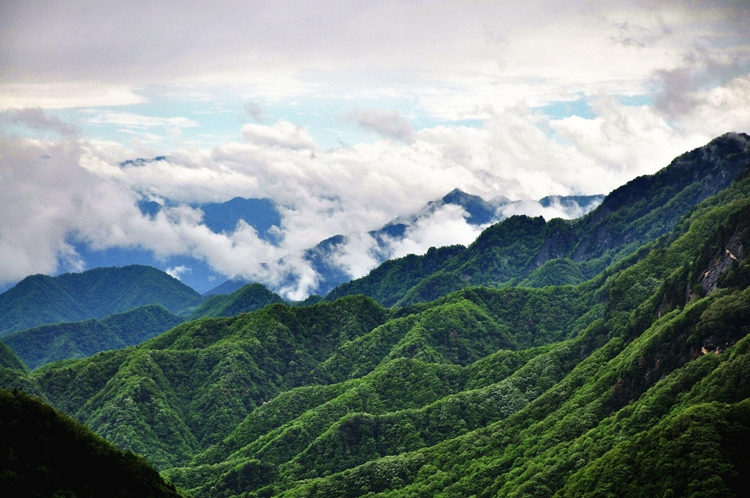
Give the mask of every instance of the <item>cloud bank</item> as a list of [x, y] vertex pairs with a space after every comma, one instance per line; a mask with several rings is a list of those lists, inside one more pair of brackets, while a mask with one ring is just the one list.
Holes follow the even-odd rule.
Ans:
[[[156, 256], [173, 275], [188, 277], [192, 269], [172, 257], [194, 258], [220, 274], [264, 282], [292, 297], [304, 297], [321, 279], [302, 256], [307, 249], [336, 234], [349, 236], [331, 255], [331, 263], [352, 277], [367, 273], [381, 250], [367, 233], [400, 216], [411, 214], [456, 188], [489, 199], [500, 195], [516, 201], [503, 214], [576, 215], [562, 206], [530, 202], [545, 196], [606, 193], [634, 177], [658, 171], [676, 156], [728, 131], [750, 131], [750, 3], [727, 1], [697, 2], [613, 1], [447, 2], [436, 8], [417, 1], [222, 2], [209, 5], [202, 2], [101, 2], [83, 9], [73, 0], [52, 2], [8, 0], [0, 7], [0, 259], [0, 286], [32, 273], [77, 270], [87, 265], [75, 247], [140, 249]], [[283, 219], [269, 242], [244, 222], [229, 233], [215, 234], [204, 225], [197, 204], [223, 202], [236, 197], [273, 199]], [[424, 251], [431, 245], [468, 243], [478, 234], [459, 208], [446, 206], [408, 228], [407, 237], [386, 248], [390, 256]], [[164, 206], [155, 216], [144, 215], [137, 205], [148, 200]]]
[[[0, 149], [0, 197], [4, 214], [0, 221], [0, 282], [13, 282], [29, 274], [81, 269], [86, 265], [73, 250], [72, 242], [84, 242], [95, 250], [116, 247], [145, 249], [164, 259], [177, 254], [203, 260], [218, 273], [262, 282], [300, 299], [316, 287], [318, 276], [301, 257], [302, 251], [335, 234], [367, 233], [404, 214], [412, 213], [456, 187], [489, 198], [500, 195], [523, 201], [550, 195], [605, 193], [634, 177], [665, 167], [674, 156], [705, 143], [718, 131], [704, 120], [705, 133], [688, 133], [671, 125], [652, 108], [624, 106], [612, 99], [601, 99], [595, 106], [598, 114], [593, 118], [550, 119], [515, 108], [488, 121], [483, 128], [437, 127], [419, 130], [410, 145], [388, 140], [325, 151], [300, 127], [283, 121], [270, 125], [242, 125], [244, 140], [207, 150], [177, 150], [155, 161], [122, 161], [134, 151], [71, 134], [69, 126], [36, 110], [5, 112], [3, 122], [47, 129], [58, 134], [52, 141], [18, 136], [6, 125]], [[202, 224], [202, 212], [186, 203], [225, 201], [235, 196], [272, 198], [283, 215], [276, 244], [260, 238], [254, 228], [241, 221], [232, 233], [215, 234]], [[391, 257], [424, 252], [431, 246], [471, 243], [480, 229], [468, 223], [460, 207], [447, 205], [409, 228], [405, 238], [388, 249]], [[375, 260], [370, 254], [373, 243], [367, 236], [356, 236], [334, 256], [336, 263], [353, 278], [371, 270]], [[750, 103], [747, 80], [740, 77], [725, 87], [705, 92], [688, 117], [698, 121], [708, 106], [731, 102]], [[501, 213], [506, 216], [518, 213], [551, 217], [576, 215], [553, 203], [544, 208], [535, 203], [519, 202]], [[165, 206], [153, 218], [139, 211], [138, 200], [159, 199]], [[730, 113], [738, 123], [750, 123], [750, 105]], [[554, 129], [557, 135], [551, 139], [543, 129]], [[171, 268], [177, 276], [189, 268]]]

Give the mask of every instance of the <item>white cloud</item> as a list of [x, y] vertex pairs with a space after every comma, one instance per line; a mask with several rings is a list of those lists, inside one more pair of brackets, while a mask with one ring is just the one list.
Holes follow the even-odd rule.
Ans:
[[679, 67], [689, 53], [702, 46], [736, 54], [738, 62], [748, 63], [747, 2], [662, 2], [644, 1], [542, 0], [523, 2], [449, 2], [432, 9], [417, 1], [339, 2], [334, 0], [266, 3], [229, 1], [214, 4], [192, 1], [176, 4], [160, 2], [99, 3], [83, 10], [73, 1], [6, 1], [0, 26], [0, 52], [6, 84], [17, 85], [5, 106], [38, 105], [46, 108], [143, 102], [139, 89], [155, 85], [199, 93], [207, 88], [234, 86], [242, 93], [276, 99], [292, 96], [382, 89], [417, 100], [420, 108], [440, 117], [467, 117], [488, 106], [500, 108], [521, 103], [532, 106], [602, 92], [633, 95], [649, 92], [652, 75]]
[[34, 108], [12, 109], [4, 112], [0, 112], [0, 124], [7, 123], [7, 124], [24, 126], [33, 130], [42, 131], [50, 131], [65, 137], [75, 136], [79, 131], [72, 125], [62, 121], [58, 116], [48, 116], [39, 106]]
[[280, 121], [270, 127], [256, 124], [247, 124], [242, 127], [242, 135], [246, 142], [255, 145], [269, 147], [276, 147], [286, 149], [310, 149], [314, 150], [318, 148], [317, 144], [313, 138], [301, 127], [286, 121]]
[[370, 234], [363, 232], [355, 232], [348, 235], [344, 244], [339, 244], [332, 253], [329, 258], [331, 264], [336, 267], [340, 268], [348, 274], [350, 278], [354, 279], [359, 278], [365, 275], [378, 265], [379, 261], [374, 255], [379, 249], [376, 241]]
[[481, 232], [482, 228], [471, 225], [466, 221], [466, 212], [459, 206], [447, 204], [434, 212], [431, 216], [419, 219], [414, 225], [408, 228], [404, 240], [394, 241], [391, 245], [391, 257], [399, 257], [409, 254], [415, 254], [420, 255], [426, 253], [429, 248], [458, 244], [467, 245], [474, 241]]
[[29, 81], [12, 83], [8, 82], [0, 83], [0, 110], [15, 108], [29, 108], [38, 107], [49, 109], [103, 106], [113, 105], [114, 106], [145, 103], [146, 99], [136, 93], [136, 89], [125, 83], [111, 84], [94, 81], [68, 81], [64, 82], [48, 81], [42, 83]]
[[414, 139], [414, 131], [410, 122], [397, 111], [364, 110], [356, 109], [343, 114], [341, 119], [352, 121], [365, 130], [375, 132], [383, 138], [397, 140], [407, 144], [413, 143]]
[[[603, 193], [640, 174], [652, 172], [666, 165], [674, 156], [708, 141], [714, 134], [706, 122], [706, 135], [677, 130], [650, 108], [624, 106], [603, 96], [594, 107], [598, 117], [549, 120], [520, 107], [497, 115], [484, 128], [438, 127], [419, 131], [410, 147], [387, 141], [327, 151], [294, 149], [299, 144], [313, 144], [300, 128], [288, 123], [252, 128], [251, 143], [230, 143], [212, 150], [175, 150], [162, 160], [123, 166], [118, 165], [134, 154], [119, 145], [74, 137], [50, 142], [4, 136], [0, 160], [0, 207], [5, 214], [0, 222], [0, 279], [5, 283], [36, 272], [54, 273], [62, 269], [81, 269], [83, 263], [72, 250], [70, 241], [84, 241], [93, 249], [141, 247], [161, 258], [178, 255], [205, 260], [216, 272], [263, 282], [294, 298], [303, 298], [316, 287], [319, 277], [301, 257], [302, 251], [335, 234], [350, 234], [349, 241], [330, 258], [353, 277], [362, 276], [374, 266], [374, 240], [365, 232], [378, 228], [395, 217], [411, 213], [456, 187], [489, 198], [500, 195], [516, 198], [539, 198], [548, 194]], [[236, 196], [273, 198], [282, 212], [278, 246], [261, 239], [252, 227], [242, 222], [233, 233], [215, 234], [201, 223], [202, 211], [184, 205], [164, 206], [154, 218], [142, 216], [135, 203], [140, 196], [186, 203], [224, 201]], [[405, 239], [391, 244], [391, 256], [425, 252], [431, 246], [471, 243], [480, 231], [467, 223], [463, 209], [448, 204], [409, 229]], [[705, 105], [745, 101], [748, 83], [740, 78], [724, 88], [710, 91], [704, 98]], [[548, 217], [576, 215], [555, 204], [543, 210], [537, 203], [521, 203], [504, 215], [520, 212]], [[34, 125], [65, 129], [64, 124], [36, 111], [18, 115]], [[746, 115], [736, 110], [735, 117], [741, 123]], [[554, 128], [555, 136], [543, 132]], [[170, 268], [178, 276], [181, 268]]]
[[264, 111], [259, 102], [253, 101], [245, 104], [244, 109], [245, 113], [253, 118], [257, 122], [263, 122], [267, 119]]
[[583, 216], [586, 212], [590, 211], [591, 206], [583, 206], [576, 204], [564, 205], [558, 200], [553, 200], [549, 205], [545, 206], [536, 201], [526, 200], [501, 206], [500, 211], [503, 218], [510, 217], [514, 215], [524, 215], [533, 217], [542, 216], [548, 221], [554, 218], [573, 219]]
[[69, 140], [46, 143], [39, 141], [0, 137], [0, 210], [3, 214], [0, 224], [0, 282], [9, 283], [34, 273], [54, 274], [59, 270], [81, 270], [82, 263], [68, 241], [91, 220], [97, 223], [99, 231], [107, 232], [106, 222], [101, 226], [102, 216], [108, 210], [118, 211], [119, 216], [127, 216], [127, 209], [122, 208], [129, 203], [135, 209], [134, 200], [127, 191], [111, 186], [78, 166], [81, 149], [76, 141]]
[[721, 130], [728, 131], [741, 131], [750, 132], [750, 75], [745, 75], [732, 80], [726, 85], [692, 93], [691, 98], [694, 104], [686, 113], [681, 116], [678, 122], [683, 129], [691, 130], [704, 136], [714, 134]]
[[166, 269], [165, 272], [169, 275], [179, 280], [180, 280], [181, 275], [192, 272], [191, 268], [184, 265], [178, 265], [180, 266], [171, 267]]
[[95, 124], [117, 124], [127, 126], [140, 128], [155, 127], [172, 127], [181, 128], [198, 126], [198, 123], [185, 117], [171, 117], [167, 118], [141, 115], [132, 113], [116, 112], [107, 112], [96, 115], [87, 121]]

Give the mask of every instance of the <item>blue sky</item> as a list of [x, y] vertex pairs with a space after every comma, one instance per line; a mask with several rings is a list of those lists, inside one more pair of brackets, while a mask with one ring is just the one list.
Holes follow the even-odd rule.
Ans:
[[[367, 232], [457, 188], [488, 199], [500, 195], [519, 200], [555, 195], [606, 193], [637, 176], [655, 172], [678, 155], [728, 131], [750, 132], [750, 1], [517, 1], [282, 1], [270, 2], [6, 1], [0, 6], [0, 285], [7, 285], [29, 274], [88, 268], [91, 251], [136, 251], [163, 262], [196, 260], [217, 274], [273, 282], [286, 272], [272, 262], [299, 252], [332, 235]], [[205, 231], [194, 205], [237, 197], [273, 199], [282, 214], [278, 245], [270, 245], [248, 226], [222, 236]], [[461, 212], [444, 213], [413, 238], [410, 250], [420, 252], [435, 243], [469, 243], [477, 232], [466, 227]], [[366, 240], [341, 257], [355, 275], [367, 269]], [[144, 218], [136, 206], [145, 199], [169, 204], [170, 208], [154, 219]], [[167, 157], [135, 168], [119, 166], [126, 160]], [[301, 265], [293, 269], [301, 278], [316, 279]], [[428, 228], [447, 237], [427, 236]]]

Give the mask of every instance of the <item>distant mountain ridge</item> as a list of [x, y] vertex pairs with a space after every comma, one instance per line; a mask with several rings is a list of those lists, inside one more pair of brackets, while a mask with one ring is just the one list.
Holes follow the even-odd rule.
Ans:
[[[515, 285], [528, 277], [527, 284], [542, 283], [560, 285], [590, 278], [614, 261], [629, 254], [645, 243], [656, 239], [672, 230], [680, 218], [701, 201], [725, 189], [750, 161], [750, 136], [739, 133], [729, 133], [713, 140], [708, 144], [678, 157], [656, 174], [639, 177], [608, 194], [598, 207], [583, 217], [569, 221], [558, 219], [546, 221], [541, 217], [513, 216], [488, 228], [467, 248], [456, 248], [454, 253], [437, 264], [426, 265], [407, 280], [394, 277], [418, 265], [419, 258], [409, 257], [387, 261], [366, 276], [340, 285], [327, 295], [325, 299], [334, 300], [345, 295], [363, 294], [373, 297], [386, 306], [402, 305], [431, 300], [468, 286], [477, 285]], [[563, 272], [560, 263], [547, 264], [565, 257], [571, 262]], [[565, 202], [560, 199], [546, 198], [545, 202]]]
[[77, 321], [103, 317], [144, 305], [159, 304], [176, 314], [185, 313], [201, 303], [203, 299], [196, 291], [174, 278], [155, 268], [137, 265], [122, 267], [97, 268], [80, 273], [69, 273], [53, 277], [42, 275], [34, 275], [26, 278], [0, 296], [0, 337], [15, 331], [46, 324]]
[[[336, 286], [362, 274], [359, 269], [353, 271], [339, 255], [354, 250], [346, 247], [352, 239], [371, 238], [368, 256], [375, 264], [379, 264], [402, 252], [394, 252], [392, 245], [404, 239], [409, 228], [426, 220], [444, 206], [459, 206], [465, 211], [467, 224], [478, 227], [506, 218], [505, 210], [512, 212], [528, 212], [520, 207], [514, 210], [512, 206], [533, 206], [533, 201], [511, 201], [501, 195], [489, 200], [454, 189], [440, 199], [428, 202], [419, 212], [398, 217], [380, 228], [366, 233], [354, 233], [334, 235], [297, 254], [290, 254], [271, 264], [279, 264], [281, 278], [261, 282], [273, 291], [289, 297], [310, 293], [324, 295]], [[151, 250], [138, 247], [112, 247], [105, 249], [95, 249], [85, 242], [73, 240], [73, 248], [88, 268], [132, 265], [137, 264], [156, 267], [179, 276], [180, 280], [205, 295], [230, 293], [255, 280], [241, 275], [228, 279], [202, 257], [188, 255], [174, 255], [158, 259]], [[235, 197], [222, 202], [185, 203], [143, 192], [137, 205], [143, 215], [152, 219], [165, 209], [181, 206], [186, 206], [203, 213], [198, 222], [216, 234], [232, 234], [241, 223], [252, 227], [263, 241], [278, 246], [283, 236], [281, 210], [271, 199]], [[561, 208], [570, 210], [577, 216], [591, 209], [604, 196], [564, 196], [557, 205]], [[122, 168], [137, 168], [148, 164], [171, 160], [166, 155], [150, 158], [135, 158], [119, 163]], [[551, 208], [555, 203], [539, 201], [536, 205], [541, 208]], [[306, 288], [311, 269], [316, 281], [312, 287]], [[303, 272], [308, 278], [302, 276], [297, 265], [301, 262], [309, 266]]]
[[[203, 293], [217, 284], [213, 283], [227, 277], [219, 273], [202, 259], [183, 255], [176, 255], [158, 259], [150, 250], [139, 248], [130, 248], [114, 247], [102, 250], [94, 249], [84, 242], [74, 240], [74, 248], [88, 267], [126, 266], [136, 264], [155, 267], [165, 270], [183, 267], [190, 269], [180, 275], [181, 281]], [[260, 239], [273, 244], [278, 244], [278, 232], [281, 222], [281, 214], [274, 202], [266, 198], [249, 198], [235, 197], [223, 202], [191, 203], [186, 205], [203, 213], [201, 223], [214, 233], [232, 233], [241, 221], [255, 229]], [[177, 206], [181, 204], [168, 199], [144, 195], [136, 204], [143, 215], [153, 219], [164, 209]], [[121, 167], [137, 167], [148, 163], [169, 160], [164, 156], [159, 156], [152, 159], [134, 159], [121, 163]]]
[[143, 306], [127, 311], [110, 315], [99, 320], [93, 318], [85, 321], [50, 324], [19, 331], [4, 336], [2, 340], [29, 368], [34, 369], [44, 364], [65, 359], [85, 358], [101, 351], [117, 349], [139, 344], [182, 323], [184, 318], [171, 313], [160, 304]]
[[[102, 351], [118, 349], [142, 343], [186, 321], [207, 317], [233, 316], [257, 310], [270, 304], [285, 302], [281, 297], [273, 293], [260, 284], [249, 284], [229, 294], [213, 296], [209, 298], [196, 297], [196, 292], [188, 293], [188, 302], [177, 305], [183, 315], [174, 314], [159, 303], [143, 305], [99, 318], [90, 318], [82, 320], [58, 320], [50, 323], [8, 333], [1, 339], [3, 348], [10, 347], [14, 354], [5, 359], [13, 365], [14, 357], [32, 369], [58, 360], [85, 358]], [[138, 286], [138, 280], [145, 276], [162, 280], [173, 279], [156, 268], [125, 267], [114, 269], [120, 278], [117, 279], [121, 287]], [[37, 293], [32, 290], [30, 295], [22, 295], [30, 288], [23, 286], [14, 293], [13, 302], [26, 304], [20, 307], [32, 315], [40, 315]], [[129, 306], [133, 301], [118, 302], [123, 296], [117, 293], [106, 294], [106, 289], [100, 289], [99, 300], [111, 300], [110, 310]], [[41, 280], [47, 285], [59, 284], [59, 277], [49, 277]], [[18, 305], [16, 309], [0, 310], [9, 316], [18, 311]], [[0, 348], [0, 366], [4, 366], [3, 351]], [[79, 278], [86, 279], [92, 276], [85, 271]], [[63, 305], [64, 303], [54, 303], [53, 310]], [[148, 294], [143, 294], [141, 301], [148, 301]], [[42, 314], [40, 318], [55, 319]], [[55, 298], [53, 292], [45, 295]], [[151, 294], [152, 299], [157, 299], [157, 295]], [[0, 305], [4, 301], [0, 295]], [[126, 282], [131, 277], [134, 281]]]
[[[504, 219], [503, 209], [510, 209], [523, 203], [519, 201], [511, 201], [501, 195], [488, 201], [479, 196], [466, 193], [457, 188], [437, 200], [429, 202], [415, 214], [394, 219], [379, 229], [366, 233], [372, 239], [374, 245], [369, 249], [368, 255], [380, 264], [392, 258], [391, 249], [392, 244], [406, 237], [408, 229], [427, 219], [445, 206], [458, 206], [466, 212], [465, 220], [468, 224], [479, 227]], [[350, 239], [362, 235], [357, 233], [346, 235], [335, 235], [304, 251], [301, 256], [315, 272], [318, 277], [317, 283], [313, 291], [318, 294], [325, 295], [335, 287], [351, 280], [351, 276], [335, 260], [335, 255], [349, 243]], [[555, 205], [578, 212], [585, 213], [591, 210], [604, 199], [604, 195], [550, 196], [537, 201], [539, 205], [546, 208]], [[204, 295], [222, 294], [234, 291], [242, 286], [252, 282], [242, 277], [235, 277], [206, 292]], [[294, 286], [294, 278], [291, 276], [278, 287]], [[278, 292], [278, 288], [271, 287]]]

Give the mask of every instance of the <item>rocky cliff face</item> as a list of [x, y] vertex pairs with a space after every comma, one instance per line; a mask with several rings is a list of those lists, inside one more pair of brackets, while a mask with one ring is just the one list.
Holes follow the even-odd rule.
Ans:
[[700, 276], [698, 281], [706, 295], [710, 294], [717, 286], [719, 277], [735, 265], [740, 263], [744, 259], [745, 249], [742, 240], [745, 232], [738, 229], [733, 234], [721, 250], [718, 251], [712, 259], [708, 267]]

